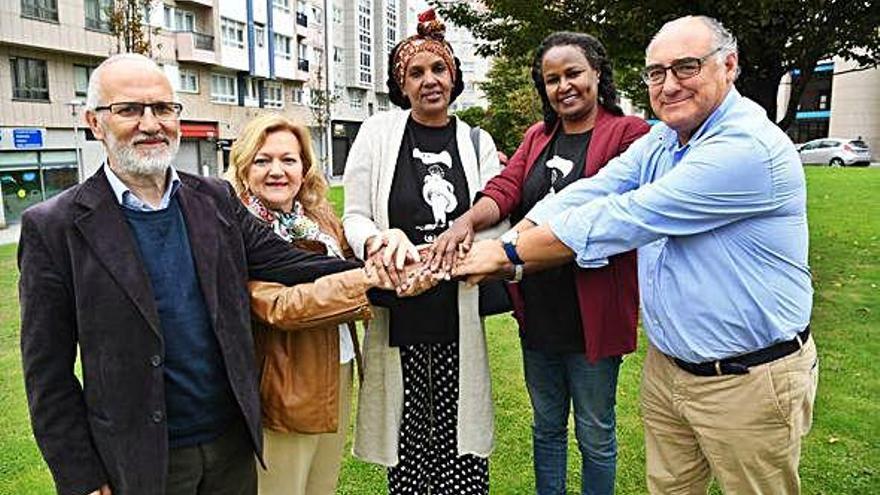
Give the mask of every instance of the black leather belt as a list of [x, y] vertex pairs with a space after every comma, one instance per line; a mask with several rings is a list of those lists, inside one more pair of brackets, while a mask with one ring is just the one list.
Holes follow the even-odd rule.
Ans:
[[690, 373], [699, 376], [715, 376], [735, 374], [736, 375], [749, 373], [749, 367], [768, 363], [796, 352], [805, 344], [810, 334], [810, 328], [808, 326], [792, 340], [778, 343], [766, 348], [746, 354], [717, 361], [700, 363], [690, 363], [676, 358], [672, 358], [677, 366]]

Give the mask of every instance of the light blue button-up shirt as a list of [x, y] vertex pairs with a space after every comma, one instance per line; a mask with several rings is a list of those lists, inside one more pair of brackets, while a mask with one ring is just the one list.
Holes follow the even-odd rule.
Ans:
[[169, 206], [170, 200], [173, 195], [179, 188], [181, 182], [177, 173], [173, 166], [169, 167], [168, 180], [168, 184], [158, 207], [154, 208], [150, 205], [140, 200], [130, 189], [112, 170], [107, 164], [104, 164], [104, 171], [115, 197], [120, 205], [131, 210], [147, 212], [164, 210]]
[[576, 263], [585, 268], [604, 266], [609, 256], [638, 248], [638, 268], [643, 325], [652, 344], [665, 354], [691, 362], [706, 362], [746, 353], [791, 339], [809, 323], [812, 304], [811, 276], [807, 262], [808, 252], [805, 176], [797, 153], [789, 138], [769, 119], [761, 107], [732, 89], [721, 104], [682, 147], [675, 132], [662, 122], [591, 178], [579, 180], [554, 197], [541, 201], [526, 217], [537, 224], [548, 224], [553, 233], [576, 254]]

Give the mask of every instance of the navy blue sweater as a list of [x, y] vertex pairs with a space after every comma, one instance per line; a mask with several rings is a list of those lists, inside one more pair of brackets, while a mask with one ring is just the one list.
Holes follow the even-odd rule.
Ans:
[[149, 278], [157, 306], [164, 343], [164, 361], [165, 393], [170, 447], [174, 448], [194, 445], [210, 441], [221, 435], [238, 413], [230, 387], [224, 363], [199, 284], [183, 215], [175, 196], [167, 209], [153, 212], [141, 212], [123, 208], [128, 223], [135, 238]]

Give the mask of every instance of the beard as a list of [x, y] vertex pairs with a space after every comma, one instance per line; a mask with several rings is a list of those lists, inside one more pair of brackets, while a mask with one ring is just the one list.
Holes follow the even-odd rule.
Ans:
[[[150, 176], [165, 174], [175, 158], [179, 148], [180, 138], [179, 133], [175, 140], [170, 140], [165, 133], [160, 131], [154, 134], [138, 133], [130, 140], [126, 142], [120, 141], [109, 128], [104, 127], [104, 132], [108, 155], [114, 157], [114, 163], [120, 171], [126, 174], [137, 176]], [[147, 139], [163, 139], [167, 147], [146, 151], [141, 151], [136, 148], [137, 143]]]

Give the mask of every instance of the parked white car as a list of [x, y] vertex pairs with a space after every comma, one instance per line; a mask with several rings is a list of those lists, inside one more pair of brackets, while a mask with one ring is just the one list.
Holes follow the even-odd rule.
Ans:
[[820, 164], [838, 167], [843, 166], [869, 166], [872, 156], [869, 146], [862, 139], [822, 138], [813, 140], [798, 146], [800, 157], [803, 164]]

